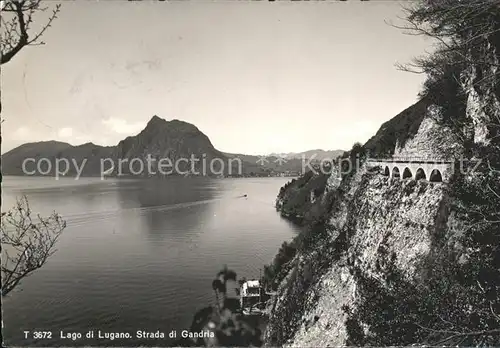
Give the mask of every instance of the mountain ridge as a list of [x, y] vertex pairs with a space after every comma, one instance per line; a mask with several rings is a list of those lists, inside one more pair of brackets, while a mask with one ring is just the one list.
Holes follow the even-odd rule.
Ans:
[[[178, 119], [166, 120], [154, 114], [146, 125], [138, 134], [128, 136], [121, 140], [116, 145], [106, 146], [98, 145], [91, 142], [79, 145], [54, 140], [26, 143], [8, 151], [1, 156], [3, 175], [27, 175], [23, 170], [23, 161], [31, 158], [34, 164], [44, 160], [46, 165], [54, 168], [58, 160], [66, 159], [80, 164], [86, 162], [80, 174], [74, 164], [64, 175], [73, 176], [99, 176], [102, 171], [102, 161], [117, 164], [121, 160], [141, 159], [145, 164], [150, 157], [153, 162], [162, 159], [168, 159], [172, 161], [194, 157], [199, 162], [203, 159], [213, 164], [217, 159], [226, 163], [232, 162], [225, 170], [217, 175], [270, 176], [279, 173], [290, 175], [298, 175], [302, 170], [303, 164], [300, 156], [292, 157], [282, 160], [282, 156], [257, 156], [241, 154], [234, 154], [217, 150], [212, 143], [208, 136], [201, 131], [193, 124]], [[113, 169], [118, 175], [133, 175], [134, 169], [119, 167]], [[36, 173], [28, 175], [46, 175], [38, 173], [39, 171], [32, 163], [28, 172], [32, 173], [35, 168]], [[188, 165], [182, 164], [182, 172], [186, 172]], [[323, 155], [316, 159], [324, 159], [327, 152], [322, 150]], [[196, 168], [195, 172], [199, 172], [199, 163], [189, 170]], [[241, 171], [238, 165], [237, 160], [241, 161]], [[55, 172], [50, 172], [47, 176], [54, 176]], [[302, 153], [310, 153], [317, 150], [311, 150]], [[151, 171], [157, 172], [158, 166]]]

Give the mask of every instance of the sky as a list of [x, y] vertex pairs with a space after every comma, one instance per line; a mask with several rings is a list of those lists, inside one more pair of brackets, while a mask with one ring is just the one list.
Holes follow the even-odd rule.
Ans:
[[430, 43], [421, 37], [406, 35], [386, 22], [401, 24], [402, 8], [398, 1], [296, 2], [195, 1], [183, 2], [132, 1], [64, 1], [59, 16], [43, 37], [45, 45], [25, 48], [10, 62], [2, 66], [3, 153], [26, 142], [57, 140], [76, 145], [91, 142], [101, 145], [115, 145], [125, 137], [139, 133], [154, 114], [167, 120], [178, 119], [194, 124], [207, 135], [218, 150], [235, 153], [258, 154], [297, 152], [313, 149], [350, 149], [354, 142], [366, 142], [382, 124], [415, 102], [425, 76], [399, 71], [395, 63], [406, 63], [430, 49]]

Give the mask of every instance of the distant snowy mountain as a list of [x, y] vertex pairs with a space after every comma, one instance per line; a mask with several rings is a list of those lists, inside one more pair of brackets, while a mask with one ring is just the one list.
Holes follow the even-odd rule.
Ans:
[[303, 159], [301, 158], [310, 159], [314, 159], [318, 160], [327, 159], [335, 159], [340, 156], [346, 151], [342, 150], [330, 150], [326, 151], [321, 149], [317, 149], [313, 150], [310, 150], [302, 152], [294, 153], [295, 152], [287, 153], [274, 153], [267, 156], [286, 158], [287, 159]]

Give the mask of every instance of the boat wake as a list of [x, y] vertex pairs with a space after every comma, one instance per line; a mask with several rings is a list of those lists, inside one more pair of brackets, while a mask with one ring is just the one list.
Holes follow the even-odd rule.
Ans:
[[190, 202], [185, 202], [174, 204], [170, 204], [148, 207], [141, 207], [118, 209], [102, 211], [98, 211], [64, 215], [62, 219], [66, 220], [68, 226], [80, 226], [89, 223], [93, 223], [112, 219], [119, 215], [132, 213], [135, 214], [144, 215], [153, 212], [158, 212], [189, 208], [192, 207], [211, 203], [222, 200], [219, 198], [212, 199]]

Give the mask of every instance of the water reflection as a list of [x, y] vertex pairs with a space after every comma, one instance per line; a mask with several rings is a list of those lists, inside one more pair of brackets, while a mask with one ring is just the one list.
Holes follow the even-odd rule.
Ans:
[[194, 239], [200, 234], [203, 227], [203, 222], [207, 215], [213, 214], [214, 205], [217, 201], [216, 194], [218, 188], [216, 183], [209, 189], [201, 190], [209, 181], [202, 179], [173, 178], [165, 180], [159, 180], [155, 179], [136, 182], [134, 190], [123, 190], [129, 183], [118, 183], [118, 191], [119, 201], [124, 214], [131, 214], [142, 221], [144, 225], [141, 231], [148, 235], [148, 239], [154, 242], [164, 239], [178, 239], [179, 234], [182, 239], [189, 238]]

